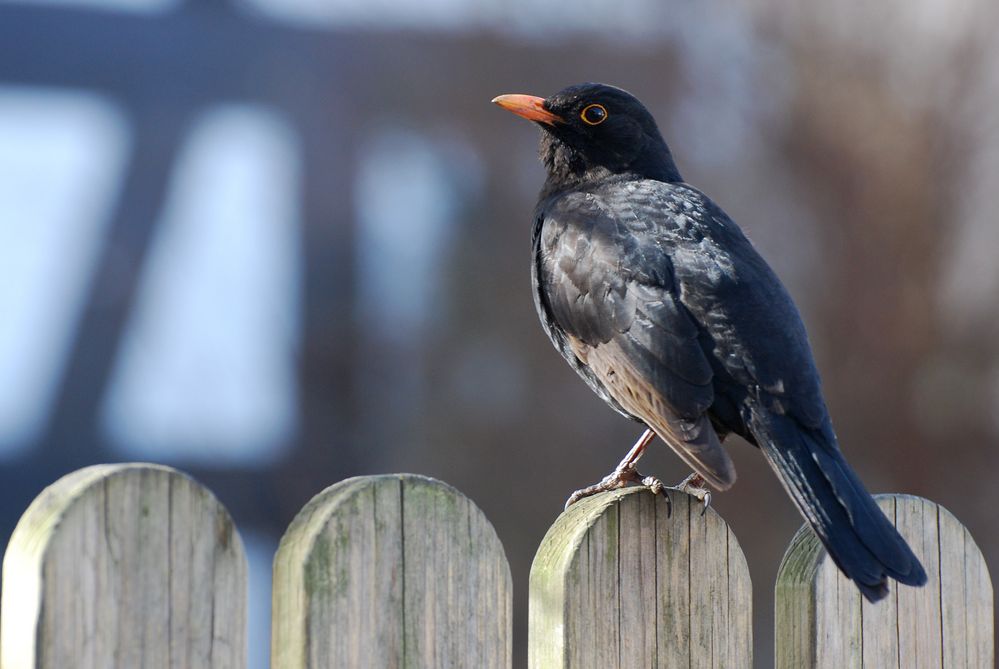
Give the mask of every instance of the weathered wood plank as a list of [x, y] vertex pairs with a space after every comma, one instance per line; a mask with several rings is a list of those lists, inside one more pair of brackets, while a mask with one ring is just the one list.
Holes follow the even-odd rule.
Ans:
[[642, 488], [628, 488], [583, 499], [558, 518], [540, 546], [531, 569], [529, 616], [529, 666], [533, 669], [570, 668], [751, 667], [751, 587], [745, 559], [734, 536], [713, 509], [700, 516], [700, 502], [683, 494], [673, 493], [673, 513], [669, 516], [665, 501]]
[[227, 512], [205, 488], [173, 469], [155, 465], [125, 464], [93, 466], [70, 474], [43, 491], [24, 514], [14, 532], [4, 558], [0, 663], [5, 669], [74, 667], [78, 669], [207, 667], [240, 669], [245, 666], [246, 564], [242, 543]]
[[795, 535], [779, 570], [776, 591], [776, 659], [778, 668], [821, 667], [837, 668], [844, 667], [992, 667], [994, 663], [993, 631], [994, 617], [992, 585], [983, 557], [967, 531], [946, 509], [928, 500], [905, 495], [877, 495], [880, 507], [908, 542], [927, 571], [928, 583], [920, 589], [892, 583], [888, 597], [874, 605], [864, 601], [854, 585], [839, 572], [811, 531], [805, 526]]
[[342, 667], [511, 667], [512, 658], [511, 626], [512, 604], [510, 570], [496, 533], [478, 508], [453, 488], [435, 480], [411, 475], [356, 477], [331, 486], [306, 505], [286, 532], [275, 559], [272, 616], [272, 666], [276, 669]]
[[729, 667], [746, 666], [753, 660], [751, 654], [743, 656], [743, 649], [751, 649], [753, 644], [752, 633], [752, 606], [741, 606], [744, 597], [752, 598], [752, 587], [748, 565], [734, 532], [728, 526], [727, 531], [727, 566], [728, 585], [727, 598], [729, 605], [728, 636], [726, 660], [724, 665]]
[[[671, 515], [663, 503], [656, 499], [656, 575], [658, 635], [657, 658], [686, 658], [691, 655], [691, 616], [690, 612], [691, 594], [690, 562], [691, 556], [690, 499], [686, 496], [672, 494], [673, 506]], [[682, 659], [678, 659], [677, 664], [683, 665]]]
[[[828, 582], [834, 582], [840, 595], [841, 602], [825, 619], [835, 619], [836, 611], [840, 612], [844, 619], [849, 619], [852, 628], [858, 615], [862, 624], [856, 643], [862, 645], [862, 654], [857, 654], [855, 647], [849, 647], [841, 657], [853, 653], [856, 658], [852, 666], [861, 667], [891, 666], [896, 667], [907, 666], [899, 663], [900, 648], [899, 644], [900, 638], [898, 634], [885, 634], [883, 630], [892, 629], [899, 618], [899, 596], [903, 591], [898, 589], [880, 602], [873, 604], [864, 599], [852, 582], [844, 578], [834, 569], [825, 569], [823, 573]], [[888, 518], [898, 525], [898, 514], [896, 500], [893, 496], [884, 496], [879, 501], [879, 505]], [[836, 629], [838, 625], [829, 625], [832, 629]], [[915, 589], [904, 588], [910, 592]], [[831, 659], [837, 655], [828, 655]]]
[[620, 536], [632, 539], [618, 542], [618, 573], [620, 596], [620, 625], [622, 629], [631, 630], [630, 634], [620, 635], [620, 649], [619, 666], [653, 667], [658, 652], [657, 643], [658, 628], [647, 625], [646, 621], [656, 619], [657, 596], [656, 581], [642, 578], [647, 573], [656, 573], [658, 531], [656, 524], [656, 499], [651, 495], [637, 496], [637, 512], [621, 514], [618, 508]]
[[903, 535], [907, 537], [913, 550], [923, 565], [928, 577], [927, 587], [921, 588], [902, 587], [895, 589], [897, 603], [898, 657], [900, 667], [931, 667], [940, 666], [943, 650], [941, 632], [941, 619], [942, 615], [939, 562], [940, 550], [938, 520], [936, 505], [920, 498], [912, 497], [896, 504], [895, 524]]

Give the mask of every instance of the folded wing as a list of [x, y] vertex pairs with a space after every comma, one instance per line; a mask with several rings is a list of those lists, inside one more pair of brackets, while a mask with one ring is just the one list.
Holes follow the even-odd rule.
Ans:
[[714, 400], [713, 371], [701, 344], [699, 328], [680, 303], [669, 258], [649, 227], [637, 220], [622, 222], [619, 215], [613, 215], [599, 198], [581, 192], [564, 198], [546, 213], [538, 241], [537, 272], [541, 304], [554, 325], [564, 333], [572, 352], [599, 381], [605, 392], [627, 412], [647, 424], [695, 470], [717, 489], [726, 489], [735, 482], [735, 470], [706, 413]]

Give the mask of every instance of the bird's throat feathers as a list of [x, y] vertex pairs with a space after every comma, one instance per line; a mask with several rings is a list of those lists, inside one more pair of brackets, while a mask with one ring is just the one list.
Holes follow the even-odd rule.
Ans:
[[633, 156], [610, 154], [595, 160], [547, 128], [543, 128], [539, 151], [539, 156], [547, 172], [547, 177], [542, 193], [548, 194], [597, 182], [616, 175], [628, 175], [667, 182], [682, 182], [681, 177], [668, 147], [661, 138], [645, 138], [640, 150]]

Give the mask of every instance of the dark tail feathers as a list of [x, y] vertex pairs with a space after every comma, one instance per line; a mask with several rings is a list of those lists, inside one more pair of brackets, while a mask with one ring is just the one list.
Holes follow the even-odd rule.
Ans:
[[887, 576], [904, 584], [918, 586], [926, 582], [925, 570], [904, 540], [885, 516], [842, 456], [832, 436], [802, 426], [792, 418], [764, 410], [752, 412], [750, 427], [761, 449], [803, 516], [813, 529], [840, 570], [856, 583], [863, 595], [872, 603], [888, 595]]

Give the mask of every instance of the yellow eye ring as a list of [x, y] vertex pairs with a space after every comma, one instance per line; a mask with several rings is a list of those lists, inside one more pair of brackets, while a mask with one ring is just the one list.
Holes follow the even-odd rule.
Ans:
[[600, 124], [606, 120], [609, 114], [604, 106], [599, 104], [589, 104], [580, 113], [581, 120], [588, 125], [595, 126]]

